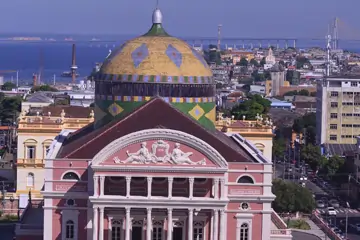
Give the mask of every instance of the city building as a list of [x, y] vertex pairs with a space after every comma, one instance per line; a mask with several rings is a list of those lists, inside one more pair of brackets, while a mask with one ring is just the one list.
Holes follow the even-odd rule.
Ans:
[[216, 129], [225, 133], [228, 135], [239, 134], [254, 145], [257, 149], [261, 151], [264, 156], [269, 160], [272, 160], [272, 149], [274, 133], [273, 132], [273, 126], [271, 120], [258, 117], [257, 120], [235, 120], [231, 118], [222, 116], [224, 115], [220, 112], [218, 112], [216, 124]]
[[48, 96], [46, 93], [42, 92], [35, 92], [27, 97], [26, 100], [27, 101], [22, 101], [21, 106], [21, 112], [27, 112], [31, 109], [29, 108], [36, 109], [40, 109], [43, 107], [48, 106], [54, 102], [51, 96]]
[[271, 68], [270, 72], [271, 76], [271, 96], [279, 96], [280, 92], [280, 87], [284, 86], [285, 79], [286, 73], [283, 67], [277, 63]]
[[17, 152], [17, 165], [16, 174], [17, 178], [16, 185], [16, 192], [17, 196], [23, 194], [28, 195], [30, 190], [33, 197], [40, 198], [40, 192], [44, 185], [44, 168], [46, 155], [52, 142], [59, 133], [64, 129], [75, 131], [94, 121], [94, 114], [90, 108], [67, 106], [49, 106], [41, 108], [41, 112], [37, 107], [37, 111], [33, 116], [30, 108], [28, 113], [22, 112], [19, 117], [18, 121]]
[[360, 118], [360, 77], [342, 76], [337, 76], [333, 77], [328, 77], [323, 80], [319, 80], [317, 83], [317, 101], [316, 105], [317, 121], [317, 143], [322, 144], [326, 143], [333, 144], [356, 144], [356, 137], [360, 135], [360, 126], [359, 122]]
[[270, 206], [275, 197], [271, 192], [272, 164], [255, 146], [238, 134], [227, 135], [216, 129], [215, 83], [210, 69], [201, 55], [185, 42], [169, 35], [162, 26], [162, 14], [157, 8], [153, 14], [153, 25], [147, 34], [129, 41], [106, 59], [95, 80], [96, 87], [95, 96], [95, 122], [73, 133], [64, 129], [51, 145], [45, 164], [44, 206], [33, 208], [30, 203], [16, 229], [17, 240], [28, 239], [31, 232], [32, 239], [101, 240], [183, 240], [187, 239], [208, 240], [263, 240], [292, 239], [291, 231]]

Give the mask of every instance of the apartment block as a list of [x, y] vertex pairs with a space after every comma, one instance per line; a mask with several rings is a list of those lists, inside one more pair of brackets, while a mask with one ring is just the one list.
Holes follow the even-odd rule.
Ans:
[[320, 144], [328, 143], [329, 144], [355, 144], [360, 133], [360, 76], [348, 76], [340, 77], [328, 77], [323, 80], [319, 80], [317, 84], [317, 101], [316, 105], [317, 111], [317, 142]]

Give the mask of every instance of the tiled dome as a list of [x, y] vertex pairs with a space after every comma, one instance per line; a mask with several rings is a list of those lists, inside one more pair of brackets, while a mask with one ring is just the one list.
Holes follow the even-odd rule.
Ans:
[[133, 110], [144, 102], [149, 100], [153, 97], [160, 97], [184, 113], [190, 116], [205, 126], [214, 127], [215, 115], [215, 84], [212, 76], [212, 72], [201, 54], [195, 50], [184, 41], [171, 36], [166, 32], [162, 26], [162, 16], [160, 10], [156, 9], [153, 14], [153, 24], [150, 30], [144, 35], [128, 41], [110, 54], [104, 62], [99, 72], [95, 77], [96, 85], [96, 104], [95, 113], [96, 125], [100, 126], [111, 119], [120, 117], [126, 113]]

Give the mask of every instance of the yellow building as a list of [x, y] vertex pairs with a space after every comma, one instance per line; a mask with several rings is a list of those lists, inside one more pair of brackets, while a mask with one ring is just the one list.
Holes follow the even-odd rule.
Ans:
[[225, 133], [237, 133], [239, 134], [251, 142], [256, 147], [260, 150], [267, 159], [272, 160], [272, 153], [273, 139], [274, 135], [272, 129], [273, 129], [271, 120], [258, 118], [259, 119], [255, 121], [247, 120], [235, 120], [230, 118], [226, 118], [222, 117], [222, 113], [218, 113], [216, 124], [216, 128], [221, 131]]
[[42, 113], [38, 112], [33, 115], [27, 114], [23, 111], [18, 118], [17, 169], [16, 194], [28, 194], [30, 190], [34, 196], [39, 196], [38, 195], [43, 187], [45, 175], [44, 174], [45, 157], [54, 138], [64, 129], [73, 130], [77, 130], [85, 126], [94, 121], [94, 111], [90, 108], [70, 106], [51, 106], [42, 108]]
[[317, 86], [317, 96], [316, 123], [317, 133], [316, 135], [318, 144], [357, 144], [357, 138], [360, 134], [360, 77], [355, 75], [354, 76], [348, 75], [349, 76], [329, 77], [326, 78], [322, 81], [318, 81]]

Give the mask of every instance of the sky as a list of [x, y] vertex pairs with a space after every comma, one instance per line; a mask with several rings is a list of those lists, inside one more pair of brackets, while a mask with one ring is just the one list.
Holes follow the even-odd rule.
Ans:
[[[360, 0], [246, 0], [159, 0], [159, 6], [163, 14], [164, 27], [171, 35], [185, 37], [216, 37], [218, 24], [222, 24], [222, 37], [263, 37], [274, 38], [278, 37], [323, 38], [326, 34], [328, 25], [334, 17], [339, 17], [340, 21], [339, 33], [347, 38], [360, 39], [360, 21], [358, 21], [358, 10], [360, 6]], [[147, 31], [151, 24], [151, 18], [152, 12], [156, 5], [156, 0], [12, 0], [8, 1], [1, 1], [0, 22], [0, 33], [23, 33], [34, 34], [38, 33], [65, 34], [94, 34], [139, 35]]]

